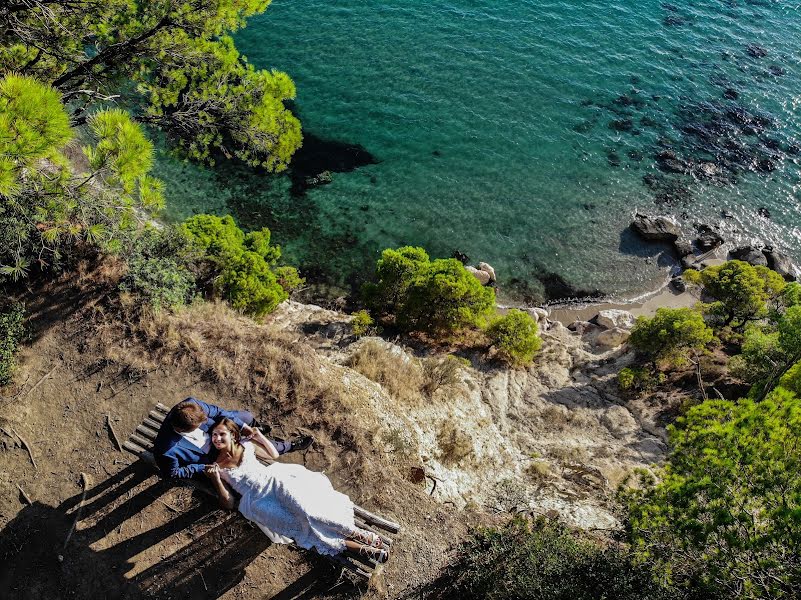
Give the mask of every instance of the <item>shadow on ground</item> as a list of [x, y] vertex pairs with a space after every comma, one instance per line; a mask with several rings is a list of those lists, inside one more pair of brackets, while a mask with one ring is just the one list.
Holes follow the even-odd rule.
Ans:
[[[146, 598], [217, 599], [244, 580], [246, 568], [272, 545], [265, 535], [237, 513], [223, 512], [204, 497], [184, 511], [170, 505], [161, 498], [173, 485], [155, 478], [147, 465], [134, 463], [88, 490], [85, 497], [78, 493], [54, 508], [36, 501], [25, 508], [0, 531], [0, 588], [19, 600], [49, 598], [117, 598], [127, 600]], [[265, 567], [259, 574], [266, 577], [275, 592], [264, 597], [285, 600], [325, 595], [341, 585], [339, 570], [319, 556], [304, 552], [283, 551], [260, 561]], [[168, 510], [169, 519], [149, 528], [141, 513], [155, 503]], [[114, 536], [122, 531], [136, 531], [128, 536]], [[79, 525], [71, 532], [74, 521]]]

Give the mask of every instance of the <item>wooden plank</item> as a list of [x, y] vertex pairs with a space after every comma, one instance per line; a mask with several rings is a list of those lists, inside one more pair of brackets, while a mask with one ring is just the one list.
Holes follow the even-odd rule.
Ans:
[[153, 442], [133, 434], [129, 437], [129, 441], [130, 441], [146, 450], [151, 450], [153, 446]]
[[166, 415], [160, 412], [154, 410], [149, 412], [149, 417], [154, 420], [161, 424], [164, 420]]
[[136, 432], [143, 436], [143, 437], [152, 441], [156, 438], [158, 431], [154, 430], [143, 425], [140, 425], [136, 427]]
[[146, 451], [145, 449], [135, 444], [130, 441], [125, 441], [122, 445], [125, 450], [131, 453], [136, 456], [141, 458]]
[[161, 423], [150, 418], [145, 418], [142, 423], [142, 425], [144, 425], [153, 429], [157, 431], [159, 430], [162, 424], [163, 423]]
[[356, 565], [346, 558], [340, 555], [335, 556], [326, 557], [334, 562], [357, 574], [362, 577], [366, 580], [369, 580], [372, 574], [368, 572]]
[[166, 415], [170, 410], [170, 408], [160, 403], [156, 403], [155, 408]]
[[354, 504], [354, 514], [369, 524], [379, 527], [391, 533], [396, 534], [400, 531], [400, 526], [396, 523], [383, 518], [371, 513], [363, 508]]

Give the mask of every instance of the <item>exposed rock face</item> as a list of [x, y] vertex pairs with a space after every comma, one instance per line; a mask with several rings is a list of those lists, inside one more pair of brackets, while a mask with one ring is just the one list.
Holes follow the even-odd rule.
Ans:
[[606, 330], [598, 334], [594, 342], [600, 347], [605, 348], [612, 348], [620, 346], [627, 341], [631, 334], [630, 331], [617, 327]]
[[768, 266], [768, 259], [762, 251], [749, 245], [744, 246], [733, 249], [730, 253], [731, 258], [734, 259], [744, 261], [754, 266]]
[[485, 286], [489, 284], [491, 280], [491, 275], [487, 271], [476, 269], [475, 267], [469, 265], [464, 268], [473, 275], [481, 284]]
[[588, 321], [575, 321], [569, 325], [568, 324], [568, 329], [582, 336], [589, 333], [599, 330], [601, 328], [595, 324]]
[[678, 224], [670, 218], [662, 216], [650, 216], [637, 213], [632, 224], [633, 229], [642, 237], [646, 240], [651, 241], [662, 241], [673, 242], [678, 239], [680, 233], [680, 229]]
[[788, 281], [796, 281], [796, 269], [788, 255], [775, 250], [771, 246], [767, 246], [763, 249], [763, 253], [767, 261], [767, 266], [781, 275]]
[[599, 312], [596, 319], [598, 325], [607, 329], [619, 328], [624, 329], [629, 329], [634, 326], [635, 318], [633, 314], [627, 311], [616, 309], [607, 309]]
[[[473, 366], [461, 367], [457, 382], [439, 387], [416, 403], [401, 402], [384, 387], [346, 366], [351, 355], [367, 342], [380, 345], [391, 359], [410, 365], [438, 358], [414, 356], [410, 350], [378, 338], [365, 338], [352, 342], [331, 332], [341, 326], [347, 328], [348, 315], [286, 301], [269, 318], [270, 325], [301, 335], [325, 361], [326, 368], [338, 370], [347, 389], [348, 409], [375, 424], [375, 443], [387, 453], [417, 465], [437, 481], [436, 490], [426, 488], [435, 500], [462, 507], [469, 502], [511, 510], [530, 510], [557, 515], [572, 526], [611, 529], [619, 526], [609, 495], [629, 472], [660, 462], [665, 457], [664, 431], [656, 422], [661, 407], [617, 397], [617, 372], [632, 362], [631, 354], [589, 346], [596, 332], [583, 338], [558, 325], [543, 332], [544, 345], [536, 366], [525, 370], [501, 369], [487, 364], [479, 353], [472, 357]], [[617, 337], [612, 343], [620, 343], [629, 333], [618, 328], [600, 332], [597, 336]], [[539, 462], [537, 470], [546, 480], [532, 478], [530, 468]]]

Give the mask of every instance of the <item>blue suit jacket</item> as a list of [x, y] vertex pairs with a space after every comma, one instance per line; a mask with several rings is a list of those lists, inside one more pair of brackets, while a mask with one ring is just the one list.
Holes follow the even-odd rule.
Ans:
[[[172, 426], [173, 407], [168, 414], [161, 427], [155, 441], [153, 450], [157, 465], [163, 477], [178, 478], [190, 478], [203, 471], [206, 465], [212, 462], [215, 452], [212, 446], [212, 454], [206, 454], [199, 448], [176, 432]], [[186, 400], [196, 402], [203, 410], [207, 417], [206, 421], [199, 426], [205, 432], [210, 432], [216, 420], [222, 417], [227, 417], [233, 420], [241, 428], [244, 423], [234, 411], [228, 411], [191, 397]]]

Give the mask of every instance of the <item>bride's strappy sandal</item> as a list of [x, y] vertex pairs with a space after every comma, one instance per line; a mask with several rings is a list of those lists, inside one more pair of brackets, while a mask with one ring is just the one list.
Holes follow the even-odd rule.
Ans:
[[389, 552], [385, 549], [364, 545], [359, 548], [358, 554], [364, 556], [380, 564], [386, 563], [389, 557]]
[[384, 544], [379, 535], [369, 531], [357, 528], [350, 536], [353, 541], [374, 548], [383, 548]]

